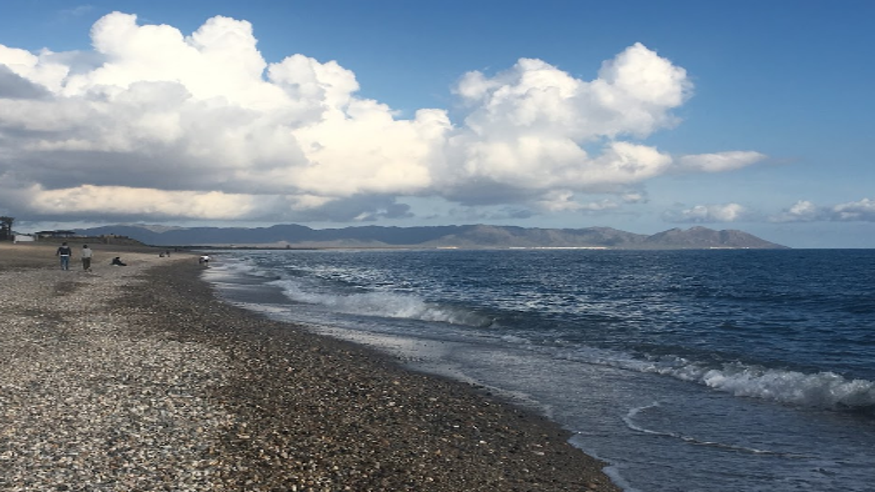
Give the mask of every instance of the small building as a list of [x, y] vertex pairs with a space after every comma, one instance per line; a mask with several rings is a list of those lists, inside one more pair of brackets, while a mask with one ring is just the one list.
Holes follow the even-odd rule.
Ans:
[[44, 238], [67, 238], [75, 236], [77, 234], [73, 231], [61, 230], [56, 230], [52, 231], [40, 231], [35, 233], [37, 237]]
[[36, 238], [32, 235], [26, 234], [15, 234], [13, 237], [13, 243], [18, 244], [16, 243], [25, 242], [34, 242]]

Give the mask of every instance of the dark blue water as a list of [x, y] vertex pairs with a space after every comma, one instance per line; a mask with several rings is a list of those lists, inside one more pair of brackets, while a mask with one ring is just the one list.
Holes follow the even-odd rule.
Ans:
[[572, 443], [611, 463], [610, 474], [629, 491], [874, 491], [875, 467], [875, 250], [707, 251], [618, 251], [562, 250], [454, 251], [224, 251], [206, 275], [228, 299], [278, 318], [307, 323], [322, 332], [383, 348], [422, 369], [481, 384], [547, 415], [575, 433]]

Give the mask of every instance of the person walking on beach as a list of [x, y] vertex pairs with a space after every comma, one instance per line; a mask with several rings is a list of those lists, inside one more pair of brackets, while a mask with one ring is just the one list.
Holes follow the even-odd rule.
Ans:
[[62, 270], [69, 270], [69, 262], [72, 252], [71, 248], [68, 246], [67, 242], [63, 242], [61, 246], [57, 249], [56, 254], [60, 259], [60, 265]]
[[93, 256], [93, 252], [87, 245], [83, 245], [83, 248], [81, 254], [82, 263], [84, 271], [89, 272], [91, 271], [91, 261]]

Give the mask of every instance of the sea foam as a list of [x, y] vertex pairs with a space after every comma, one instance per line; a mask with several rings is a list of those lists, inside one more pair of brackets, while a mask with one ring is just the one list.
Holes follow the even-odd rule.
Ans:
[[750, 367], [734, 367], [723, 370], [709, 370], [702, 375], [701, 381], [709, 387], [732, 393], [737, 396], [758, 397], [786, 403], [827, 408], [835, 407], [842, 408], [875, 408], [875, 382], [858, 379], [848, 379], [831, 372], [822, 372], [811, 374], [805, 374], [800, 372]]
[[695, 363], [689, 363], [679, 366], [648, 364], [641, 366], [645, 372], [651, 372], [675, 377], [682, 380], [696, 382], [717, 390], [727, 392], [736, 396], [760, 398], [795, 405], [835, 409], [875, 409], [875, 382], [859, 379], [850, 379], [831, 372], [821, 372], [808, 374], [796, 371], [768, 368], [735, 362], [726, 364], [719, 368], [711, 368]]
[[556, 357], [640, 372], [658, 374], [703, 385], [718, 391], [726, 392], [736, 396], [757, 398], [795, 405], [828, 409], [870, 411], [875, 413], [875, 382], [863, 379], [848, 378], [832, 372], [803, 373], [798, 371], [770, 368], [737, 362], [727, 363], [717, 367], [679, 357], [642, 358], [624, 352], [588, 347], [578, 347], [570, 351], [556, 352]]
[[298, 282], [291, 280], [279, 280], [271, 283], [281, 287], [285, 295], [293, 301], [303, 303], [324, 306], [335, 312], [358, 315], [437, 322], [476, 327], [488, 327], [493, 320], [467, 309], [431, 303], [416, 295], [383, 291], [350, 293], [342, 294], [334, 292], [317, 292], [302, 288]]

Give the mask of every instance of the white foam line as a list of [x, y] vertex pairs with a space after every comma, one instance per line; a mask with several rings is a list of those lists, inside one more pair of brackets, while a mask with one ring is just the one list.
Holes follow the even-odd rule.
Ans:
[[649, 409], [661, 406], [659, 402], [654, 402], [652, 404], [631, 409], [623, 418], [624, 422], [630, 430], [645, 434], [676, 439], [692, 445], [710, 447], [732, 451], [757, 455], [766, 455], [796, 458], [804, 458], [804, 456], [778, 452], [712, 441], [706, 441], [678, 433], [658, 431], [646, 428], [634, 422], [635, 417], [641, 413]]

